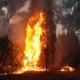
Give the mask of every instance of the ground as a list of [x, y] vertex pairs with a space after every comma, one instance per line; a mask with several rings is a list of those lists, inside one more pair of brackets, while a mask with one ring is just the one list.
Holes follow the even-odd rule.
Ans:
[[11, 74], [7, 75], [2, 75], [0, 76], [0, 80], [80, 80], [80, 72], [78, 69], [77, 71], [71, 72], [46, 72], [48, 73], [44, 72], [36, 72], [30, 71], [32, 72], [26, 72], [22, 74], [13, 74], [15, 75]]

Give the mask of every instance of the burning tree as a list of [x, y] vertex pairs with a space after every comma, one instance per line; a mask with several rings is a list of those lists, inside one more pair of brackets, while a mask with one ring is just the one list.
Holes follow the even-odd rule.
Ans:
[[[27, 15], [27, 12], [18, 13], [18, 11], [17, 10], [19, 10], [23, 4], [27, 0], [20, 1], [20, 0], [14, 0], [14, 1], [4, 0], [4, 1], [2, 1], [4, 3], [5, 2], [4, 6], [8, 6], [9, 9], [6, 17], [5, 22], [4, 22], [5, 24], [3, 25], [4, 27], [9, 26], [8, 24], [9, 24], [9, 22], [12, 17], [15, 17], [13, 16], [15, 14], [16, 15], [16, 14], [21, 16], [22, 15], [23, 16], [23, 14], [25, 19], [24, 18], [20, 25], [19, 26], [21, 25], [21, 26], [24, 26], [24, 29], [25, 29], [24, 31], [25, 31], [25, 39], [23, 44], [25, 44], [24, 48], [21, 49], [21, 48], [19, 49], [20, 46], [18, 46], [15, 44], [15, 46], [13, 46], [13, 51], [14, 51], [15, 55], [13, 54], [12, 56], [16, 58], [14, 59], [14, 68], [16, 64], [17, 67], [16, 68], [18, 68], [20, 70], [18, 71], [20, 73], [24, 72], [24, 71], [27, 71], [27, 70], [38, 70], [39, 71], [39, 70], [45, 70], [46, 69], [46, 71], [51, 68], [50, 68], [53, 65], [55, 66], [56, 65], [56, 66], [59, 66], [59, 64], [58, 63], [60, 63], [58, 61], [61, 61], [61, 56], [65, 56], [65, 54], [63, 54], [67, 52], [67, 50], [69, 50], [69, 52], [73, 52], [72, 50], [73, 48], [71, 48], [70, 49], [67, 47], [67, 42], [69, 44], [69, 41], [68, 38], [70, 38], [71, 37], [72, 39], [74, 39], [73, 36], [72, 32], [71, 32], [71, 28], [67, 28], [68, 31], [68, 35], [63, 35], [58, 37], [56, 44], [59, 44], [60, 46], [56, 45], [56, 55], [54, 53], [55, 52], [55, 46], [54, 45], [55, 45], [55, 41], [56, 41], [56, 33], [55, 30], [56, 30], [55, 24], [54, 24], [53, 17], [54, 17], [53, 10], [54, 8], [52, 7], [53, 0], [43, 0], [43, 1], [40, 1], [40, 0], [31, 0], [31, 4], [30, 3], [29, 14], [28, 14], [28, 17], [25, 16]], [[78, 47], [78, 42], [76, 37], [74, 33], [75, 40], [73, 41], [74, 42], [74, 44], [72, 43], [72, 45], [76, 45]], [[57, 56], [58, 59], [57, 59], [58, 61], [55, 61], [55, 63], [53, 63], [55, 58], [54, 57]], [[58, 49], [60, 48], [61, 51], [61, 48], [64, 48], [64, 50], [62, 50], [62, 51], [58, 52], [59, 51]], [[74, 49], [74, 52], [76, 53], [77, 50], [78, 48], [77, 49]], [[62, 40], [63, 37], [66, 39]], [[65, 64], [67, 61], [65, 60]], [[70, 64], [73, 62], [72, 60]], [[67, 50], [66, 49], [65, 47], [67, 47]], [[20, 4], [17, 3], [20, 2]], [[60, 52], [62, 55], [60, 55]], [[66, 56], [69, 54], [66, 54]], [[64, 63], [61, 63], [61, 65]], [[10, 36], [10, 34], [8, 36]], [[61, 46], [63, 44], [63, 46]], [[66, 46], [64, 47], [64, 45]], [[56, 65], [57, 63], [58, 65]], [[59, 43], [60, 40], [60, 43]], [[71, 56], [74, 57], [74, 56]], [[1, 7], [2, 7], [3, 5]], [[15, 6], [15, 5], [17, 5]], [[10, 31], [12, 31], [10, 30]], [[65, 36], [67, 36], [65, 37]], [[68, 37], [66, 38], [66, 37]], [[20, 38], [20, 39], [22, 39]], [[62, 42], [62, 41], [64, 41]], [[70, 43], [71, 44], [71, 42]], [[60, 47], [58, 48], [58, 47]], [[19, 51], [19, 50], [21, 50]], [[15, 55], [17, 55], [15, 56]], [[8, 2], [7, 1], [8, 1]], [[16, 12], [16, 13], [15, 13]], [[25, 14], [25, 15], [24, 14]], [[60, 17], [60, 16], [59, 16]], [[65, 18], [64, 18], [65, 19]], [[56, 21], [55, 21], [56, 22]], [[71, 40], [71, 39], [70, 39]], [[76, 42], [75, 42], [76, 41]], [[61, 44], [61, 45], [60, 45]], [[58, 53], [59, 53], [59, 54]], [[57, 56], [58, 55], [58, 56]], [[60, 57], [60, 58], [59, 57]], [[58, 60], [59, 59], [59, 60]]]
[[[17, 56], [18, 50], [18, 46], [16, 51], [16, 46], [17, 45], [13, 46], [13, 50], [15, 54], [16, 55], [12, 55], [14, 56], [17, 55], [14, 60], [14, 62], [17, 62], [17, 60], [20, 61], [17, 59], [21, 59], [20, 55], [19, 58], [17, 57], [20, 53], [22, 56], [22, 53], [25, 58], [23, 59], [22, 57], [23, 61], [24, 62], [19, 63], [19, 64], [23, 64], [23, 66], [28, 67], [30, 64], [31, 66], [31, 67], [35, 67], [35, 65], [46, 67], [46, 71], [49, 67], [49, 65], [51, 65], [53, 61], [54, 50], [55, 36], [56, 36], [55, 33], [55, 26], [53, 20], [52, 4], [52, 0], [48, 1], [50, 0], [46, 0], [42, 1], [42, 5], [44, 3], [43, 7], [41, 4], [37, 4], [39, 5], [36, 4], [40, 2], [40, 0], [34, 0], [34, 1], [32, 0], [31, 3], [31, 5], [29, 15], [30, 19], [29, 17], [28, 22], [26, 18], [24, 21], [24, 27], [26, 24], [26, 20], [27, 22], [27, 26], [25, 31], [26, 33], [25, 40], [26, 38], [25, 43], [25, 50], [21, 53], [20, 51], [18, 55]], [[25, 1], [26, 0], [22, 1], [16, 0], [12, 1], [8, 0], [3, 0], [5, 1], [2, 0], [1, 3], [2, 4], [1, 7], [3, 7], [3, 6], [8, 9], [8, 12], [6, 18], [4, 22], [6, 24], [2, 25], [5, 27], [3, 28], [8, 27], [9, 27], [9, 22], [11, 18], [12, 18], [15, 13], [16, 15], [17, 10], [19, 10]], [[10, 36], [11, 28], [10, 30], [9, 28], [8, 33], [7, 35]], [[41, 59], [45, 60], [41, 62]], [[29, 57], [30, 52], [31, 54]], [[30, 50], [28, 49], [31, 48]], [[32, 62], [31, 60], [32, 57]], [[18, 66], [17, 64], [17, 66], [16, 69]], [[19, 5], [18, 3], [19, 1]], [[36, 45], [36, 49], [35, 47]], [[42, 57], [43, 55], [43, 59]], [[38, 61], [39, 59], [39, 63]], [[18, 65], [20, 66], [22, 65]], [[30, 69], [30, 67], [28, 68]], [[42, 63], [43, 62], [45, 63]]]
[[46, 56], [46, 69], [48, 69], [53, 63], [53, 59], [55, 50], [54, 43], [55, 45], [56, 36], [55, 31], [56, 29], [53, 19], [54, 18], [52, 10], [53, 10], [52, 5], [53, 1], [52, 3], [52, 0], [48, 1], [50, 0], [45, 0], [45, 5], [44, 12], [46, 16], [46, 24], [44, 25], [46, 25], [48, 29], [47, 34], [47, 43], [46, 54], [45, 52]]

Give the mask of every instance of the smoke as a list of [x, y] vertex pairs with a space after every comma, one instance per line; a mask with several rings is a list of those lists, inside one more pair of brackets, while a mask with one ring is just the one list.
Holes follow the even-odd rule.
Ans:
[[10, 19], [9, 24], [10, 29], [11, 27], [12, 32], [9, 36], [9, 38], [12, 42], [13, 44], [17, 45], [22, 48], [23, 48], [25, 44], [24, 45], [25, 39], [25, 30], [27, 22], [27, 21], [30, 15], [31, 17], [32, 13], [32, 10], [37, 7], [39, 10], [42, 10], [43, 8], [44, 3], [43, 5], [44, 1], [45, 0], [42, 1], [38, 0], [32, 1], [34, 0], [27, 0], [22, 8], [15, 12], [17, 13]]
[[2, 11], [4, 12], [5, 18], [8, 14], [8, 10], [7, 7], [3, 6], [2, 9]]
[[5, 27], [6, 23], [6, 22], [8, 14], [8, 7], [4, 6], [2, 6], [0, 10], [0, 37], [2, 37], [8, 34], [8, 27], [6, 25]]
[[31, 3], [31, 0], [27, 0], [29, 1], [26, 1], [24, 6], [19, 10], [16, 12], [23, 12], [26, 11], [24, 12], [29, 12], [29, 8]]
[[34, 5], [33, 0], [31, 1], [32, 0], [27, 0], [24, 4], [24, 6], [22, 7], [17, 11], [16, 12], [10, 20], [9, 23], [9, 28], [11, 29], [11, 33], [9, 35], [9, 39], [12, 43], [13, 44], [13, 48], [15, 59], [14, 63], [15, 62], [19, 62], [19, 65], [22, 61], [21, 62], [22, 58], [24, 55], [23, 53], [25, 45], [26, 32], [27, 22], [28, 18], [32, 15], [32, 9], [33, 11], [34, 7], [35, 9], [37, 4], [37, 7], [39, 10], [42, 10], [43, 2], [44, 1], [40, 2], [40, 0], [36, 1], [34, 1], [35, 3], [36, 5], [35, 5]]
[[62, 25], [61, 24], [57, 24], [56, 27], [56, 34], [57, 38], [59, 34], [60, 35], [62, 29]]
[[16, 12], [13, 16], [9, 21], [9, 24], [5, 26], [4, 26], [7, 21], [8, 23], [8, 16], [12, 15], [10, 13], [9, 15], [9, 10], [10, 12], [9, 8], [10, 10], [9, 5], [5, 6], [2, 6], [0, 16], [0, 27], [1, 25], [0, 30], [0, 36], [3, 36], [8, 35], [10, 40], [13, 41], [11, 42], [17, 45], [21, 45], [20, 46], [24, 43], [25, 37], [25, 30], [26, 24], [24, 23], [27, 23], [27, 20], [31, 14], [31, 10], [32, 10], [37, 7], [38, 9], [42, 10], [44, 5], [44, 0], [43, 1], [37, 0], [26, 0], [26, 1], [23, 6], [24, 7], [22, 7], [17, 11]]
[[[12, 45], [13, 53], [14, 53], [12, 57], [14, 58], [13, 68], [15, 68], [16, 69], [22, 67], [20, 66], [24, 64], [22, 63], [23, 61], [22, 62], [24, 54], [23, 53], [24, 48], [25, 44], [25, 31], [26, 33], [25, 27], [26, 29], [27, 20], [29, 16], [29, 9], [31, 1], [29, 0], [28, 0], [24, 3], [23, 7], [22, 7], [17, 11], [16, 12], [13, 16], [9, 21], [9, 24], [8, 29], [10, 29], [10, 33], [8, 33], [9, 39], [11, 41]], [[17, 66], [18, 67], [15, 66], [16, 64]]]
[[[9, 37], [10, 39], [15, 44], [20, 46], [23, 47], [22, 45], [23, 45], [25, 39], [25, 27], [26, 27], [25, 22], [27, 23], [27, 21], [25, 21], [25, 18], [28, 18], [29, 8], [30, 7], [30, 4], [31, 3], [30, 0], [26, 1], [24, 5], [20, 10], [16, 11], [16, 14], [10, 19], [9, 24], [12, 31], [12, 34], [10, 34], [10, 37]], [[26, 19], [26, 20], [28, 20]], [[24, 21], [24, 22], [23, 22]]]

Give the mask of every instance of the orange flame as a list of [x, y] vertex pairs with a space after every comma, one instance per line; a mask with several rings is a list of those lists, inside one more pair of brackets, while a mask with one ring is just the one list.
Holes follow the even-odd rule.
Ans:
[[26, 59], [24, 59], [24, 63], [25, 69], [31, 69], [36, 68], [37, 62], [39, 58], [39, 56], [41, 52], [41, 44], [40, 39], [42, 32], [41, 24], [43, 21], [42, 13], [40, 13], [40, 17], [38, 22], [35, 24], [33, 29], [32, 29], [30, 24], [27, 25], [26, 32], [27, 32], [26, 35], [27, 36], [25, 41], [26, 45], [24, 52]]
[[74, 68], [69, 66], [70, 65], [65, 65], [67, 66], [61, 67], [63, 68], [59, 71], [64, 72], [69, 72], [67, 71], [71, 72], [75, 70]]
[[39, 71], [43, 71], [46, 69], [42, 69], [37, 66], [37, 65], [41, 51], [41, 45], [42, 47], [41, 39], [40, 39], [42, 35], [44, 30], [43, 31], [42, 24], [44, 20], [43, 16], [43, 12], [39, 13], [37, 12], [36, 14], [29, 19], [26, 29], [26, 35], [25, 44], [25, 48], [24, 53], [25, 57], [23, 61], [23, 68], [16, 73], [19, 73], [17, 74], [22, 73], [29, 70]]

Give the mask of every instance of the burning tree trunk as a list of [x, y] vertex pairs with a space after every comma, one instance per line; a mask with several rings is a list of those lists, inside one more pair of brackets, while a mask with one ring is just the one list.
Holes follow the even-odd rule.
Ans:
[[[34, 1], [32, 0], [31, 10], [30, 13], [30, 17], [27, 23], [26, 28], [26, 33], [25, 46], [24, 55], [23, 64], [23, 68], [18, 72], [23, 72], [29, 70], [37, 70], [35, 71], [39, 70], [37, 71], [42, 70], [44, 70], [44, 68], [40, 67], [41, 65], [42, 67], [45, 63], [46, 67], [46, 72], [47, 70], [49, 67], [49, 66], [51, 63], [54, 51], [55, 34], [54, 31], [55, 31], [55, 27], [53, 23], [53, 19], [52, 4], [51, 6], [52, 2], [51, 0], [49, 4], [48, 1], [49, 3], [49, 0], [45, 0], [45, 7], [42, 9], [41, 10], [42, 6], [39, 2], [41, 1], [39, 0], [34, 0]], [[48, 44], [47, 45], [46, 49], [45, 50], [45, 45], [44, 43]], [[44, 61], [41, 59], [45, 58], [46, 55], [46, 59]], [[45, 41], [46, 39], [46, 33], [47, 35], [47, 42]], [[36, 4], [39, 3], [39, 5]], [[46, 18], [46, 19], [44, 18], [45, 16]], [[40, 66], [38, 67], [39, 64]], [[47, 33], [46, 31], [47, 29]], [[39, 63], [40, 61], [40, 64]]]
[[36, 7], [35, 9], [36, 5], [34, 7], [34, 4], [38, 4], [36, 2], [38, 1], [34, 0], [31, 11], [29, 12], [31, 12], [30, 17], [28, 20], [27, 25], [26, 23], [25, 33], [26, 31], [25, 42], [25, 48], [23, 52], [24, 54], [23, 65], [22, 69], [17, 72], [20, 73], [21, 73], [28, 70], [34, 70], [39, 71], [40, 70], [41, 72], [42, 68], [41, 69], [39, 65], [39, 67], [37, 66], [40, 58], [40, 56], [42, 52], [42, 46], [44, 45], [41, 39], [43, 35], [44, 31], [44, 29], [42, 25], [43, 25], [44, 20], [43, 11], [40, 10], [38, 6], [37, 5], [37, 9]]
[[46, 72], [47, 70], [52, 63], [53, 61], [53, 57], [55, 49], [54, 46], [56, 37], [55, 32], [56, 27], [55, 27], [53, 19], [52, 5], [52, 0], [45, 0], [45, 3], [44, 12], [46, 16], [46, 25], [48, 29], [47, 36], [47, 43], [46, 56]]
[[[32, 9], [31, 13], [33, 14], [36, 10], [39, 11], [43, 11], [44, 14], [46, 18], [45, 21], [46, 22], [43, 26], [46, 30], [47, 28], [47, 47], [44, 51], [45, 55], [44, 53], [45, 57], [45, 58], [46, 72], [47, 70], [49, 67], [49, 65], [51, 65], [53, 61], [54, 52], [55, 50], [54, 45], [56, 37], [55, 32], [56, 27], [55, 27], [53, 19], [52, 5], [52, 0], [43, 0], [43, 2], [40, 2], [40, 0], [33, 0], [35, 1], [32, 0], [32, 7], [31, 5]], [[40, 3], [38, 4], [43, 3], [44, 3], [44, 7], [43, 5], [41, 6], [40, 6], [35, 3]], [[35, 7], [34, 8], [34, 6], [35, 6]], [[42, 10], [42, 8], [43, 8], [43, 9]]]

